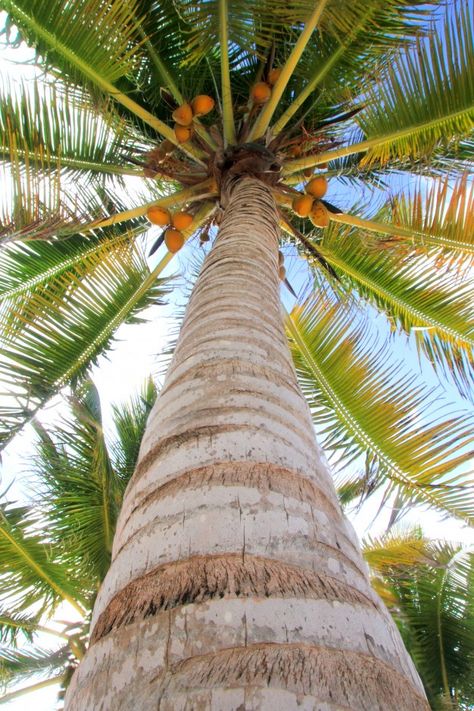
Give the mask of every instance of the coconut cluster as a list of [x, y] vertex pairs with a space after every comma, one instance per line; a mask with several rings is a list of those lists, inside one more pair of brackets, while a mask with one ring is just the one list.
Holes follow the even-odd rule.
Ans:
[[174, 130], [176, 138], [179, 143], [185, 143], [191, 139], [193, 131], [193, 119], [211, 112], [215, 106], [215, 102], [213, 98], [207, 95], [198, 95], [189, 103], [184, 103], [174, 110], [172, 114], [173, 120], [175, 121]]
[[293, 211], [301, 217], [308, 217], [315, 226], [323, 228], [329, 226], [329, 214], [327, 209], [324, 204], [320, 201], [326, 193], [328, 188], [328, 180], [323, 176], [316, 176], [305, 185], [305, 194], [301, 194], [294, 198], [292, 205]]
[[184, 211], [177, 212], [173, 214], [166, 209], [158, 205], [155, 205], [148, 208], [147, 212], [147, 216], [150, 222], [159, 226], [168, 228], [164, 234], [164, 241], [169, 252], [176, 253], [183, 247], [185, 240], [182, 230], [187, 229], [192, 223], [194, 218], [192, 214]]

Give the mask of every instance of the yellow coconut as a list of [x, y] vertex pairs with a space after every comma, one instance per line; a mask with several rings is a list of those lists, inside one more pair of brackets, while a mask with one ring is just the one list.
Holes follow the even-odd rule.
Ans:
[[268, 77], [268, 81], [271, 86], [273, 86], [277, 81], [281, 74], [282, 70], [281, 68], [274, 68], [269, 72]]
[[169, 229], [166, 230], [164, 237], [165, 244], [170, 253], [174, 253], [178, 252], [184, 245], [184, 237], [181, 232], [175, 229]]
[[178, 124], [182, 126], [188, 126], [192, 123], [193, 115], [193, 110], [189, 104], [185, 103], [178, 107], [172, 114], [173, 120]]
[[174, 130], [178, 143], [185, 143], [190, 140], [192, 134], [192, 130], [190, 127], [184, 126], [175, 123]]
[[170, 224], [171, 220], [170, 214], [168, 210], [159, 206], [150, 206], [147, 211], [147, 216], [150, 222], [157, 225], [161, 226], [165, 226]]
[[193, 114], [196, 116], [204, 115], [212, 111], [215, 105], [215, 102], [213, 98], [207, 95], [198, 95], [191, 102]]
[[305, 189], [307, 193], [311, 195], [316, 198], [322, 198], [326, 194], [328, 187], [328, 183], [325, 177], [319, 176], [314, 178], [307, 184]]
[[315, 202], [311, 211], [309, 215], [310, 220], [315, 227], [324, 228], [328, 226], [330, 221], [329, 217], [329, 213], [326, 207], [320, 202]]
[[185, 212], [178, 212], [171, 216], [171, 220], [173, 227], [179, 230], [183, 230], [190, 226], [194, 219], [192, 214]]
[[271, 87], [265, 82], [258, 82], [252, 87], [251, 92], [251, 97], [256, 104], [264, 104], [270, 99], [271, 95]]
[[293, 211], [297, 214], [302, 217], [306, 217], [310, 214], [313, 204], [313, 199], [311, 195], [303, 195], [294, 198], [292, 204]]

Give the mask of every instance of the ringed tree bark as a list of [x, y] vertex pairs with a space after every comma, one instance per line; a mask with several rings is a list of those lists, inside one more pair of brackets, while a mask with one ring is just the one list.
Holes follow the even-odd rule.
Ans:
[[429, 708], [419, 678], [389, 614], [371, 588], [354, 531], [341, 512], [327, 465], [315, 437], [309, 409], [298, 387], [284, 331], [279, 298], [277, 212], [270, 189], [258, 179], [243, 176], [233, 183], [220, 231], [191, 296], [175, 354], [142, 443], [138, 466], [126, 493], [115, 536], [112, 565], [97, 598], [92, 619], [90, 648], [71, 682], [66, 698], [66, 711], [135, 709], [143, 711], [278, 709], [332, 711], [418, 711]]

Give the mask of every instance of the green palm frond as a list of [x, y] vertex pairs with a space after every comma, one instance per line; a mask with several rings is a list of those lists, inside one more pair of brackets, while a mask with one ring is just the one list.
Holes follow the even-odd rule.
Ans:
[[10, 617], [21, 614], [33, 606], [40, 607], [42, 612], [53, 611], [60, 602], [68, 600], [81, 615], [83, 611], [71, 571], [59, 562], [60, 551], [48, 541], [45, 532], [35, 530], [33, 518], [30, 511], [22, 507], [3, 504], [0, 513], [0, 600], [2, 605], [7, 603]]
[[291, 173], [338, 158], [356, 153], [364, 153], [361, 163], [369, 165], [375, 163], [381, 165], [393, 159], [397, 160], [409, 158], [413, 160], [428, 159], [441, 142], [448, 146], [455, 140], [467, 139], [472, 133], [474, 117], [474, 45], [472, 11], [466, 4], [453, 20], [447, 19], [443, 34], [434, 34], [415, 48], [403, 54], [388, 65], [381, 81], [374, 87], [368, 86], [361, 101], [364, 107], [355, 119], [365, 138], [334, 150], [322, 152], [314, 156], [289, 162], [285, 168], [286, 173]]
[[122, 484], [111, 464], [102, 426], [99, 393], [91, 381], [86, 381], [74, 393], [71, 399], [73, 417], [65, 418], [50, 435], [39, 423], [35, 425], [39, 437], [34, 467], [39, 482], [41, 506], [47, 521], [51, 539], [64, 549], [62, 558], [75, 570], [77, 578], [84, 581], [91, 595], [96, 586], [102, 581], [109, 566], [113, 534], [122, 494]]
[[139, 246], [131, 233], [124, 232], [122, 241], [115, 243], [113, 239], [101, 242], [100, 248], [85, 253], [82, 261], [54, 275], [54, 279], [36, 282], [26, 293], [16, 293], [13, 301], [5, 300], [0, 315], [1, 353], [4, 359], [0, 369], [4, 399], [0, 414], [2, 444], [6, 444], [40, 406], [67, 384], [81, 377], [101, 352], [110, 347], [115, 332], [122, 323], [138, 323], [140, 311], [153, 304], [161, 302], [165, 292], [163, 280], [157, 278], [163, 267], [159, 265], [151, 273]]
[[140, 393], [127, 404], [113, 405], [113, 420], [116, 433], [111, 449], [111, 456], [114, 469], [121, 481], [124, 489], [134, 471], [137, 460], [140, 445], [145, 429], [147, 420], [157, 396], [157, 389], [152, 379], [148, 378], [142, 388]]
[[[35, 646], [25, 647], [21, 649], [14, 649], [0, 645], [0, 684], [5, 685], [13, 682], [18, 683], [37, 675], [49, 677], [63, 671], [69, 660], [70, 655], [70, 651], [67, 645], [55, 650], [43, 650]], [[0, 697], [0, 703], [2, 703], [2, 697]]]
[[0, 158], [15, 164], [19, 162], [34, 165], [45, 172], [55, 170], [66, 171], [74, 177], [88, 176], [92, 173], [104, 177], [111, 174], [122, 175], [135, 175], [140, 173], [136, 166], [127, 162], [127, 156], [143, 145], [125, 122], [104, 101], [101, 107], [94, 107], [89, 97], [76, 88], [72, 90], [66, 86], [59, 89], [57, 85], [48, 85], [38, 79], [14, 88], [6, 83], [0, 88]]
[[[474, 701], [474, 678], [472, 673], [474, 661], [474, 611], [472, 603], [474, 588], [474, 555], [456, 545], [428, 540], [415, 532], [389, 534], [379, 540], [368, 541], [365, 546], [364, 554], [372, 569], [377, 575], [377, 589], [384, 590], [389, 607], [399, 626], [406, 645], [412, 656], [424, 683], [432, 708], [436, 711], [449, 708], [459, 710], [470, 707]], [[417, 561], [417, 549], [420, 554]]]
[[[46, 7], [41, 0], [4, 0], [4, 7], [30, 46], [34, 46], [52, 72], [59, 70], [62, 79], [67, 78], [74, 83], [84, 83], [95, 93], [113, 100], [124, 109], [127, 115], [146, 124], [173, 143], [177, 143], [174, 131], [145, 107], [134, 100], [130, 95], [137, 89], [137, 79], [140, 75], [140, 44], [144, 40], [139, 31], [138, 13], [138, 0], [126, 4], [119, 0], [113, 0], [105, 6], [101, 0], [80, 0], [72, 5], [65, 0], [55, 0]], [[181, 149], [200, 162], [201, 152], [189, 144]]]
[[474, 252], [474, 183], [468, 183], [467, 174], [463, 174], [454, 182], [446, 178], [433, 181], [428, 188], [421, 187], [412, 191], [411, 195], [405, 193], [391, 201], [390, 205], [386, 205], [375, 219], [365, 219], [352, 215], [341, 213], [331, 215], [331, 219], [336, 222], [354, 226], [366, 231], [391, 235], [393, 244], [404, 243], [412, 244], [418, 252], [425, 251], [443, 250], [445, 261], [463, 258], [467, 266], [472, 263]]
[[391, 356], [389, 342], [379, 346], [368, 323], [361, 320], [355, 308], [332, 298], [329, 292], [318, 297], [312, 297], [302, 306], [294, 308], [286, 323], [290, 346], [301, 387], [309, 402], [315, 423], [322, 432], [324, 446], [341, 460], [351, 462], [363, 455], [367, 457], [375, 485], [386, 484], [390, 492], [399, 491], [405, 505], [416, 502], [426, 504], [470, 520], [474, 513], [474, 502], [466, 475], [461, 475], [459, 467], [471, 457], [474, 424], [469, 414], [452, 415], [437, 404], [436, 418], [425, 416], [436, 395]]
[[360, 296], [386, 313], [395, 327], [400, 327], [408, 334], [414, 335], [417, 346], [429, 359], [438, 373], [452, 377], [463, 397], [473, 398], [474, 330], [472, 316], [474, 305], [472, 278], [461, 262], [458, 270], [451, 265], [438, 264], [436, 255], [417, 254], [416, 250], [400, 245], [393, 249], [383, 249], [384, 245], [377, 241], [370, 241], [364, 234], [345, 226], [335, 226], [333, 222], [318, 247], [323, 256], [336, 270], [346, 284]]
[[[3, 7], [11, 16], [30, 46], [34, 46], [38, 54], [45, 57], [51, 67], [61, 66], [63, 72], [67, 67], [75, 79], [88, 72], [84, 60], [87, 56], [87, 67], [94, 67], [94, 71], [110, 83], [114, 83], [123, 77], [131, 76], [137, 70], [137, 55], [139, 47], [139, 39], [137, 33], [137, 0], [124, 3], [117, 0], [113, 0], [106, 5], [100, 0], [80, 0], [73, 4], [58, 0], [54, 0], [46, 6], [41, 0], [5, 0]], [[63, 47], [68, 49], [67, 55]]]

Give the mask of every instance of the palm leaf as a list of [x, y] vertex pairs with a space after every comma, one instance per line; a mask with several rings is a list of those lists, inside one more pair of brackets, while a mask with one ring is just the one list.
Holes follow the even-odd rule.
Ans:
[[436, 396], [391, 357], [389, 344], [378, 345], [367, 322], [361, 321], [355, 309], [333, 298], [328, 292], [324, 298], [311, 297], [302, 307], [295, 307], [286, 322], [290, 346], [301, 387], [309, 402], [315, 423], [322, 431], [324, 447], [347, 463], [364, 455], [368, 458], [373, 476], [379, 484], [388, 482], [389, 492], [399, 491], [405, 504], [412, 502], [423, 503], [471, 520], [474, 513], [474, 503], [471, 492], [466, 482], [467, 476], [459, 473], [459, 466], [473, 455], [468, 450], [472, 444], [473, 423], [468, 414], [453, 415], [444, 407], [444, 419], [438, 400], [436, 419], [425, 416]]
[[365, 139], [331, 151], [325, 151], [314, 156], [289, 162], [285, 168], [286, 173], [297, 172], [311, 166], [356, 153], [364, 153], [363, 164], [383, 164], [392, 159], [404, 159], [408, 156], [416, 160], [429, 157], [442, 140], [447, 146], [454, 139], [459, 140], [471, 134], [474, 121], [474, 51], [473, 24], [470, 7], [466, 5], [453, 21], [446, 20], [443, 35], [432, 35], [427, 41], [419, 43], [416, 49], [408, 52], [392, 62], [387, 69], [382, 81], [374, 88], [368, 87], [363, 99], [365, 109], [357, 115], [357, 121]]
[[[62, 77], [69, 76], [72, 82], [85, 82], [88, 86], [111, 98], [134, 116], [175, 144], [177, 140], [172, 129], [129, 96], [134, 84], [126, 82], [125, 91], [118, 88], [121, 80], [139, 75], [140, 46], [141, 42], [137, 12], [138, 0], [127, 3], [117, 0], [113, 0], [105, 6], [101, 0], [80, 0], [72, 5], [65, 0], [55, 0], [46, 7], [41, 0], [5, 0], [4, 7], [11, 17], [28, 43], [37, 48], [38, 53], [45, 58], [49, 69], [60, 68]], [[181, 148], [199, 162], [200, 152], [189, 145]]]
[[[67, 645], [53, 651], [49, 650], [43, 650], [34, 646], [22, 648], [21, 650], [2, 646], [0, 648], [0, 683], [4, 685], [8, 683], [18, 683], [37, 675], [50, 677], [53, 674], [57, 674], [59, 670], [64, 673], [64, 668], [69, 661], [70, 651]], [[0, 698], [0, 703], [4, 702], [1, 696]]]
[[[418, 535], [418, 540], [410, 532], [383, 537], [380, 541], [369, 541], [364, 553], [372, 568], [378, 575], [379, 587], [384, 586], [391, 611], [400, 627], [405, 643], [413, 658], [424, 683], [432, 708], [436, 710], [468, 708], [474, 701], [474, 680], [472, 674], [474, 658], [474, 619], [472, 601], [474, 578], [474, 556], [456, 545], [427, 540]], [[415, 553], [418, 547], [421, 554], [417, 562]]]
[[86, 94], [65, 87], [61, 89], [54, 85], [48, 85], [36, 79], [28, 85], [21, 84], [15, 92], [8, 84], [1, 87], [0, 94], [0, 157], [11, 162], [38, 163], [43, 169], [68, 171], [75, 178], [92, 173], [99, 174], [135, 175], [140, 173], [133, 164], [127, 162], [127, 155], [143, 145], [123, 120], [107, 104], [95, 109]]
[[2, 443], [6, 444], [16, 431], [54, 394], [71, 381], [80, 378], [101, 353], [111, 345], [115, 331], [123, 322], [139, 323], [138, 313], [149, 305], [160, 302], [164, 294], [163, 280], [156, 280], [164, 265], [160, 263], [153, 273], [149, 271], [143, 254], [129, 233], [123, 233], [123, 240], [118, 243], [103, 241], [98, 249], [86, 252], [80, 264], [74, 263], [69, 269], [61, 271], [43, 285], [40, 280], [25, 294], [16, 294], [17, 298], [0, 313], [0, 334], [3, 341], [1, 351], [4, 361], [0, 367], [0, 377], [3, 382], [3, 391], [7, 399], [2, 406], [0, 416], [0, 432]]
[[134, 471], [137, 460], [140, 445], [146, 426], [147, 420], [157, 396], [157, 389], [152, 379], [148, 378], [139, 394], [128, 403], [118, 406], [114, 405], [112, 409], [114, 425], [117, 435], [113, 442], [111, 450], [111, 456], [114, 470], [120, 479], [124, 489]]
[[83, 611], [80, 605], [76, 587], [70, 570], [57, 561], [60, 557], [60, 550], [50, 545], [46, 546], [47, 539], [43, 532], [35, 532], [33, 525], [34, 521], [29, 511], [22, 507], [7, 506], [3, 504], [0, 513], [0, 572], [1, 586], [0, 601], [9, 605], [10, 616], [15, 616], [32, 607], [40, 606], [42, 611], [52, 611], [61, 601], [66, 600], [82, 615]]
[[111, 464], [102, 427], [100, 400], [97, 390], [91, 381], [86, 381], [75, 392], [71, 400], [73, 417], [64, 418], [51, 435], [36, 422], [36, 428], [39, 438], [34, 465], [40, 488], [40, 503], [53, 541], [64, 548], [63, 558], [76, 572], [77, 579], [84, 580], [90, 595], [104, 577], [109, 567], [113, 534], [122, 494], [122, 484]]
[[418, 252], [435, 248], [443, 250], [445, 259], [449, 260], [451, 254], [454, 261], [462, 255], [466, 256], [466, 266], [471, 262], [474, 251], [474, 184], [469, 185], [465, 173], [454, 183], [449, 179], [434, 180], [428, 190], [420, 188], [413, 191], [412, 195], [404, 195], [392, 201], [391, 210], [381, 210], [381, 220], [369, 220], [342, 213], [331, 215], [331, 219], [339, 223], [355, 226], [370, 232], [392, 235], [394, 243], [407, 242], [415, 245]]
[[391, 250], [383, 250], [377, 241], [370, 242], [365, 236], [347, 227], [340, 228], [333, 226], [326, 231], [322, 243], [317, 246], [323, 256], [337, 271], [351, 288], [368, 301], [386, 312], [393, 324], [415, 335], [417, 346], [428, 357], [438, 373], [452, 376], [463, 397], [472, 398], [474, 381], [472, 368], [474, 339], [472, 285], [469, 275], [461, 264], [458, 270], [437, 263], [435, 256], [418, 255], [415, 250], [401, 246]]

